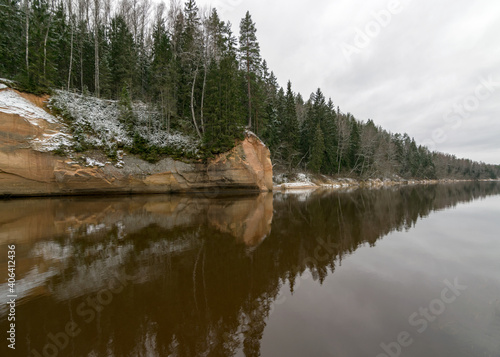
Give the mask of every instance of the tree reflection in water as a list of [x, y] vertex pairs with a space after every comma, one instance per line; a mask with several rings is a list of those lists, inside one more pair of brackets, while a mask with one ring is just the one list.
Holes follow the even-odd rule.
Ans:
[[[499, 193], [499, 185], [492, 183], [466, 183], [338, 192], [326, 190], [300, 194], [263, 194], [258, 196], [212, 198], [177, 196], [142, 196], [126, 197], [37, 199], [4, 201], [0, 209], [0, 241], [3, 248], [12, 243], [17, 245], [18, 274], [20, 302], [17, 319], [20, 355], [27, 355], [31, 349], [41, 350], [49, 341], [47, 334], [61, 332], [68, 321], [76, 322], [82, 330], [59, 355], [76, 356], [233, 356], [241, 349], [246, 356], [260, 356], [260, 344], [269, 314], [282, 286], [287, 283], [292, 291], [297, 281], [306, 271], [320, 284], [350, 254], [363, 244], [375, 245], [377, 240], [395, 230], [407, 230], [433, 211]], [[130, 283], [114, 296], [112, 302], [96, 312], [96, 318], [87, 323], [76, 308], [104, 289], [115, 276], [125, 273], [132, 277]], [[7, 328], [6, 310], [1, 310], [0, 328]]]

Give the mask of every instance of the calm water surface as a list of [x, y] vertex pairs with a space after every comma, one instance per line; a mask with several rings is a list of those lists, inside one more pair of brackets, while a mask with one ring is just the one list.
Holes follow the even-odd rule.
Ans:
[[[0, 323], [2, 356], [364, 356], [383, 357], [406, 356], [500, 356], [500, 183], [468, 183], [345, 192], [322, 191], [240, 197], [150, 196], [38, 199], [0, 201]], [[16, 244], [17, 303], [16, 310], [16, 351], [7, 349], [7, 244]]]

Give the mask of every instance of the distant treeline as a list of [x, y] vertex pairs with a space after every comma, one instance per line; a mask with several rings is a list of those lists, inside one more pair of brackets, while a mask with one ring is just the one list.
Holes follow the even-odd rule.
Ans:
[[168, 132], [173, 129], [198, 138], [205, 152], [214, 154], [231, 148], [246, 126], [254, 131], [270, 148], [273, 161], [282, 170], [305, 170], [333, 175], [368, 177], [388, 177], [395, 175], [407, 178], [454, 178], [463, 179], [496, 178], [500, 176], [500, 166], [489, 165], [434, 152], [416, 144], [408, 135], [392, 134], [375, 125], [370, 119], [365, 123], [357, 120], [349, 113], [343, 113], [319, 89], [306, 100], [298, 93], [294, 93], [290, 81], [285, 89], [279, 86], [277, 79], [260, 55], [256, 26], [248, 11], [241, 21], [238, 39], [231, 31], [231, 24], [220, 19], [216, 9], [200, 11], [194, 0], [187, 0], [183, 6], [173, 0], [168, 7], [163, 3], [153, 6], [151, 0], [123, 0], [113, 3], [109, 0], [0, 0], [0, 76], [16, 80], [24, 90], [41, 92], [56, 88], [87, 93], [100, 98], [119, 99], [124, 103], [141, 100], [160, 114], [154, 117], [160, 122], [156, 127]]

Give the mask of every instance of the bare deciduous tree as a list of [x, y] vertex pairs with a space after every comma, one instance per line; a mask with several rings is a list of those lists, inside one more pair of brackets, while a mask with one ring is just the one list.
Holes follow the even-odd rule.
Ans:
[[100, 17], [101, 9], [101, 0], [93, 0], [94, 10], [93, 16], [94, 18], [94, 63], [95, 89], [95, 93], [96, 97], [100, 98], [100, 84], [99, 77], [100, 79], [99, 69], [100, 65], [99, 56], [99, 31], [101, 20], [100, 22], [101, 15]]
[[74, 34], [74, 29], [75, 25], [74, 23], [73, 4], [73, 0], [67, 0], [68, 17], [69, 19], [71, 35], [70, 40], [70, 54], [68, 70], [67, 88], [68, 92], [70, 90], [71, 80], [72, 68], [73, 60], [73, 56]]

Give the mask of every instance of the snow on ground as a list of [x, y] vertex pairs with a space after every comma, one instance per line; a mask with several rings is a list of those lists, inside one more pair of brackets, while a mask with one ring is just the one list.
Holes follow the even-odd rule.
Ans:
[[82, 135], [86, 143], [97, 148], [111, 148], [115, 145], [132, 145], [132, 139], [128, 136], [124, 127], [118, 120], [120, 114], [117, 101], [107, 101], [63, 91], [57, 91], [55, 96], [51, 97], [51, 105], [61, 109], [75, 121], [72, 124], [75, 133]]
[[40, 126], [40, 120], [44, 120], [50, 123], [56, 123], [58, 122], [56, 118], [20, 95], [13, 90], [10, 89], [6, 90], [0, 91], [0, 111], [9, 114], [16, 114], [25, 118], [33, 125]]
[[281, 184], [281, 187], [287, 188], [296, 188], [313, 186], [317, 186], [317, 185], [311, 182], [307, 181], [301, 182], [303, 181], [298, 181], [300, 182], [292, 182]]
[[[129, 146], [133, 145], [133, 139], [128, 133], [124, 124], [120, 120], [121, 113], [118, 101], [98, 99], [93, 97], [76, 94], [65, 91], [58, 91], [51, 99], [51, 105], [62, 110], [64, 114], [69, 115], [73, 120], [72, 125], [75, 133], [79, 133], [84, 141], [94, 147], [104, 149], [115, 149], [120, 146]], [[164, 129], [164, 124], [157, 112], [143, 103], [133, 103], [133, 110], [137, 120], [137, 124], [134, 129], [150, 144], [160, 147], [167, 147], [186, 152], [197, 153], [199, 142], [188, 136], [175, 132], [167, 133]]]
[[267, 147], [263, 140], [262, 140], [252, 131], [247, 128], [247, 129], [244, 130], [245, 135], [250, 136], [252, 136], [256, 138], [260, 143], [263, 147], [267, 148]]
[[85, 157], [85, 164], [88, 166], [92, 167], [96, 166], [100, 167], [104, 167], [106, 164], [95, 159], [87, 157]]
[[54, 151], [62, 147], [70, 147], [73, 143], [73, 137], [69, 134], [61, 132], [55, 132], [54, 134], [50, 134], [44, 133], [42, 138], [36, 138], [31, 141], [31, 146], [35, 151], [45, 152]]
[[317, 185], [311, 181], [310, 177], [307, 174], [303, 173], [299, 173], [295, 175], [295, 179], [294, 179], [290, 182], [288, 182], [288, 178], [283, 174], [275, 176], [275, 181], [278, 182], [280, 187], [289, 190], [289, 189], [304, 188], [317, 187]]
[[9, 83], [14, 83], [14, 81], [4, 78], [0, 78], [0, 82]]
[[[49, 106], [61, 109], [64, 114], [69, 116], [73, 121], [71, 125], [75, 138], [91, 147], [107, 150], [111, 152], [119, 147], [132, 146], [133, 139], [120, 119], [120, 107], [118, 101], [105, 100], [58, 90], [55, 95], [51, 98]], [[0, 82], [0, 111], [9, 114], [16, 114], [26, 119], [33, 125], [45, 128], [41, 136], [30, 141], [34, 150], [45, 152], [57, 150], [66, 147], [71, 149], [76, 143], [68, 126], [64, 123], [63, 118], [52, 115], [23, 97], [18, 93]], [[163, 129], [164, 123], [156, 112], [143, 103], [133, 103], [133, 109], [137, 120], [136, 131], [150, 144], [158, 147], [169, 148], [188, 153], [197, 153], [199, 146], [199, 141], [177, 132], [168, 133]], [[104, 164], [96, 162], [86, 162], [92, 166], [100, 166]], [[57, 129], [46, 124], [57, 124]], [[9, 81], [0, 78], [5, 84]]]
[[361, 182], [351, 178], [330, 178], [324, 175], [318, 176], [313, 174], [301, 173], [290, 174], [282, 173], [274, 175], [274, 184], [277, 189], [282, 189], [287, 193], [293, 193], [302, 191], [306, 192], [319, 188], [328, 188], [345, 190], [349, 188], [358, 187]]

